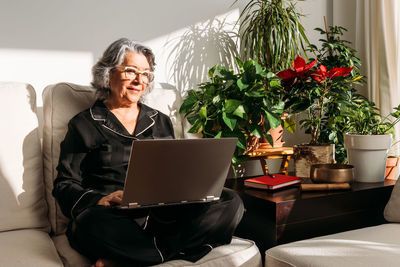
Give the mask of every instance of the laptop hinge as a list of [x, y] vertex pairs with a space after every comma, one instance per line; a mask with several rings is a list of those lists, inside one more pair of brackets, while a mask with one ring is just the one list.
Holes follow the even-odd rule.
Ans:
[[131, 208], [136, 208], [141, 206], [139, 204], [135, 202], [136, 203], [128, 203], [128, 207]]
[[206, 201], [213, 201], [218, 200], [221, 198], [212, 196], [207, 196], [206, 199]]

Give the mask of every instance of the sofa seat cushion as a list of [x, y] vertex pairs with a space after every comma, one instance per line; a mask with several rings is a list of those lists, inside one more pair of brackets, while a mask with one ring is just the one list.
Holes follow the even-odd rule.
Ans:
[[52, 237], [54, 244], [65, 267], [87, 267], [91, 266], [89, 259], [80, 254], [70, 246], [67, 236], [64, 234], [59, 234], [61, 235], [54, 236]]
[[262, 266], [262, 262], [260, 253], [257, 247], [253, 241], [242, 239], [235, 236], [232, 240], [231, 244], [218, 247], [214, 248], [211, 252], [196, 262], [194, 263], [188, 261], [180, 260], [175, 260], [166, 262], [155, 266], [159, 267], [167, 267], [188, 266], [215, 267], [230, 266], [253, 267]]
[[33, 229], [26, 229], [24, 230], [18, 230], [3, 232], [0, 233], [0, 266], [4, 266], [11, 267], [15, 266], [44, 267], [48, 267], [63, 266], [55, 247], [49, 235], [45, 232]]
[[352, 266], [350, 267], [363, 266], [399, 266], [400, 252], [400, 224], [392, 223], [371, 227], [355, 230], [294, 242], [274, 247], [266, 251], [265, 266], [272, 267], [294, 266], [323, 267], [338, 266], [343, 267]]
[[[197, 266], [208, 267], [237, 266], [246, 267], [244, 266], [253, 267], [261, 267], [262, 265], [261, 255], [257, 247], [253, 241], [243, 239], [235, 237], [232, 240], [231, 244], [218, 247], [214, 249], [208, 254], [198, 261], [194, 263], [182, 260], [175, 260], [166, 262], [162, 264], [156, 265], [158, 267]], [[64, 263], [65, 267], [71, 267], [75, 266], [84, 267], [89, 267], [90, 263], [88, 259], [79, 254], [69, 246], [68, 240], [65, 235], [61, 235], [53, 237], [54, 244], [59, 252], [61, 258]]]

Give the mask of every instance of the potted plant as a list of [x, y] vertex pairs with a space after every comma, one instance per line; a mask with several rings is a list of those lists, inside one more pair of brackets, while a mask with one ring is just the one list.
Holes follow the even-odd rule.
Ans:
[[300, 21], [301, 14], [296, 11], [295, 5], [292, 0], [250, 0], [241, 13], [239, 18], [240, 26], [239, 31], [241, 34], [241, 49], [245, 58], [250, 58], [254, 59], [268, 70], [275, 73], [289, 67], [298, 54], [306, 52], [305, 49], [309, 43], [303, 27]]
[[237, 72], [219, 65], [215, 66], [208, 71], [210, 81], [200, 84], [198, 90], [189, 90], [188, 94], [180, 108], [180, 113], [184, 114], [191, 126], [189, 133], [201, 133], [203, 137], [213, 138], [230, 137], [237, 137], [238, 141], [232, 164], [239, 164], [249, 157], [246, 155], [254, 148], [253, 144], [255, 138], [265, 138], [271, 143], [273, 143], [272, 138], [268, 130], [273, 129], [281, 125], [281, 117], [285, 103], [278, 97], [282, 95], [279, 91], [283, 89], [280, 85], [277, 77], [272, 73], [268, 72], [255, 61], [250, 59], [244, 63], [236, 57]]
[[[246, 59], [254, 59], [269, 72], [276, 73], [291, 66], [291, 64], [298, 54], [306, 54], [306, 48], [309, 42], [300, 20], [302, 15], [296, 10], [295, 1], [289, 0], [250, 0], [241, 13], [238, 22], [240, 25], [239, 31], [241, 44], [240, 46], [242, 57]], [[274, 140], [274, 147], [279, 147], [283, 146], [282, 138], [283, 132], [283, 128], [281, 125], [273, 130], [274, 135], [279, 136], [279, 140]], [[265, 149], [271, 147], [270, 143], [263, 138], [256, 139], [258, 147]], [[287, 120], [284, 125], [290, 132], [293, 125], [291, 117], [286, 115], [281, 118]]]
[[357, 51], [350, 47], [350, 42], [342, 39], [341, 37], [346, 29], [339, 26], [331, 26], [324, 29], [318, 28], [314, 29], [326, 38], [320, 38], [320, 49], [315, 45], [311, 45], [312, 51], [316, 54], [318, 61], [329, 69], [336, 67], [354, 67], [349, 75], [352, 79], [349, 82], [341, 84], [342, 88], [338, 89], [334, 88], [330, 97], [331, 101], [327, 103], [325, 115], [325, 119], [321, 123], [321, 128], [318, 143], [331, 143], [335, 144], [335, 160], [339, 163], [347, 163], [347, 154], [344, 145], [344, 134], [347, 123], [340, 115], [341, 107], [347, 103], [352, 103], [362, 96], [357, 94], [354, 85], [362, 85], [364, 82], [364, 78], [360, 73], [361, 61], [355, 55]]
[[330, 144], [322, 146], [319, 140], [322, 124], [328, 120], [327, 115], [329, 104], [333, 101], [337, 100], [337, 94], [345, 94], [348, 88], [347, 84], [354, 82], [354, 77], [348, 77], [353, 69], [352, 67], [334, 67], [329, 69], [315, 60], [307, 64], [303, 58], [297, 57], [293, 63], [293, 68], [282, 71], [276, 75], [281, 78], [286, 91], [286, 95], [283, 99], [286, 104], [286, 108], [292, 113], [298, 113], [306, 110], [307, 118], [300, 121], [300, 126], [306, 130], [311, 136], [311, 141], [307, 144], [294, 146], [295, 172], [296, 176], [309, 177], [311, 165], [319, 163], [332, 163], [334, 160], [334, 145]]
[[385, 174], [388, 152], [391, 146], [392, 138], [392, 134], [390, 133], [393, 129], [394, 125], [400, 121], [400, 105], [394, 108], [395, 111], [384, 117], [379, 114], [379, 110], [372, 101], [359, 97], [359, 101], [354, 101], [350, 104], [344, 107], [341, 112], [341, 117], [346, 123], [346, 133], [344, 136], [344, 144], [347, 150], [348, 162], [355, 167], [355, 181], [362, 182], [381, 182], [385, 179]]

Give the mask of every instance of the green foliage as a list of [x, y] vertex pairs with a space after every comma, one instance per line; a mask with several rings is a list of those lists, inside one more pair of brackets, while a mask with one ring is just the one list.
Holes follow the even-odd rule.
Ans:
[[319, 49], [313, 44], [309, 46], [309, 51], [315, 52], [317, 56], [319, 62], [325, 66], [329, 69], [335, 67], [354, 67], [352, 72], [352, 76], [360, 76], [359, 70], [360, 71], [361, 62], [359, 58], [355, 56], [356, 51], [350, 46], [351, 42], [342, 39], [341, 37], [347, 29], [343, 27], [339, 26], [330, 26], [328, 32], [320, 28], [315, 28], [316, 31], [320, 32], [321, 35], [325, 35], [327, 39], [318, 39], [321, 43], [321, 48]]
[[236, 63], [239, 71], [236, 73], [232, 70], [219, 65], [215, 66], [209, 70], [209, 75], [210, 81], [200, 84], [198, 90], [189, 90], [188, 94], [180, 108], [180, 113], [184, 114], [191, 126], [189, 133], [200, 133], [207, 138], [238, 137], [237, 147], [232, 162], [238, 164], [244, 161], [247, 157], [244, 153], [247, 149], [247, 141], [250, 136], [264, 137], [268, 140], [272, 140], [268, 132], [269, 129], [273, 129], [281, 124], [281, 117], [284, 107], [284, 103], [278, 96], [282, 94], [282, 88], [277, 77], [272, 73], [267, 72], [255, 60], [250, 60], [243, 62], [236, 58]]
[[393, 129], [394, 125], [400, 121], [400, 105], [394, 108], [394, 111], [385, 117], [382, 117], [379, 111], [374, 102], [368, 100], [362, 96], [358, 95], [357, 99], [354, 99], [354, 101], [342, 109], [341, 110], [339, 118], [341, 118], [346, 122], [345, 133], [350, 133], [364, 135], [377, 135], [381, 134], [390, 133]]
[[350, 47], [351, 43], [341, 38], [346, 29], [339, 26], [330, 26], [328, 31], [318, 28], [314, 29], [322, 35], [327, 37], [319, 40], [322, 48], [318, 49], [315, 45], [311, 45], [311, 49], [316, 53], [318, 61], [329, 69], [335, 67], [354, 67], [346, 83], [339, 84], [330, 90], [331, 100], [327, 103], [325, 115], [321, 122], [321, 132], [318, 141], [320, 143], [335, 143], [335, 158], [337, 162], [342, 163], [347, 162], [347, 154], [344, 145], [344, 133], [346, 133], [348, 124], [348, 119], [341, 115], [341, 110], [348, 106], [353, 106], [351, 104], [366, 100], [361, 95], [357, 94], [354, 85], [360, 85], [364, 83], [364, 78], [360, 73], [361, 61], [355, 55], [356, 51]]
[[296, 11], [295, 6], [291, 0], [250, 0], [241, 13], [240, 18], [241, 47], [246, 58], [251, 58], [255, 59], [268, 70], [275, 73], [283, 69], [290, 67], [296, 56], [302, 53], [305, 54], [305, 44], [309, 44], [303, 27], [300, 22], [301, 15]]

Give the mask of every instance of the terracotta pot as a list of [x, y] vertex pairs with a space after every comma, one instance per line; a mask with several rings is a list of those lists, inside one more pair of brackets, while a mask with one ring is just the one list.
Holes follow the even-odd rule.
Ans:
[[315, 164], [328, 164], [336, 162], [334, 157], [335, 153], [335, 148], [334, 144], [316, 145], [308, 145], [302, 144], [300, 145], [296, 145], [293, 147], [294, 151], [293, 160], [294, 158], [294, 166], [295, 176], [308, 178], [310, 175], [311, 166]]
[[398, 166], [400, 165], [400, 157], [388, 157], [387, 160], [386, 168], [385, 173], [385, 179], [393, 180], [397, 180], [399, 175], [399, 170]]
[[[259, 143], [259, 149], [263, 149], [275, 147], [283, 147], [283, 144], [286, 143], [282, 141], [283, 133], [283, 128], [280, 124], [277, 128], [268, 131], [270, 134], [272, 138], [273, 142], [273, 146], [263, 137], [261, 139]], [[288, 116], [287, 112], [281, 115], [281, 120], [285, 120]]]

